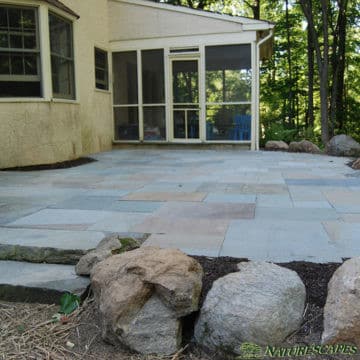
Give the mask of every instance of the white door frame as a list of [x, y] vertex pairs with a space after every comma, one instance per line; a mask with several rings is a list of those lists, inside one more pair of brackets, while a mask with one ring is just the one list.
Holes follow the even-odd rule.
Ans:
[[[183, 53], [176, 53], [172, 54], [170, 53], [168, 57], [169, 64], [168, 69], [168, 78], [169, 100], [169, 123], [167, 124], [169, 129], [169, 141], [177, 143], [199, 143], [203, 141], [203, 114], [201, 105], [202, 93], [203, 86], [201, 85], [203, 80], [201, 74], [201, 58], [200, 53]], [[180, 139], [174, 137], [174, 124], [173, 91], [173, 62], [176, 61], [197, 61], [198, 67], [198, 89], [199, 105], [197, 109], [199, 113], [199, 138], [195, 139]]]

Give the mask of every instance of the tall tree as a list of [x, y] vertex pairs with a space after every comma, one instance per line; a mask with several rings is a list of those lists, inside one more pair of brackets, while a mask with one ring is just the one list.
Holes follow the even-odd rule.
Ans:
[[[329, 139], [328, 105], [329, 85], [328, 79], [329, 71], [329, 0], [320, 0], [321, 10], [322, 15], [320, 20], [322, 20], [317, 29], [314, 21], [317, 11], [314, 7], [312, 1], [308, 0], [300, 0], [300, 3], [308, 24], [308, 30], [312, 39], [316, 56], [318, 72], [320, 83], [320, 111], [321, 133], [321, 138], [323, 143], [326, 144]], [[318, 33], [322, 36], [323, 44], [321, 45]]]

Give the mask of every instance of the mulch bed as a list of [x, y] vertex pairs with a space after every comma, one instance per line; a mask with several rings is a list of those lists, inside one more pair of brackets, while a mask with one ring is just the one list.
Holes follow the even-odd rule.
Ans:
[[[101, 340], [100, 324], [94, 301], [89, 297], [71, 320], [61, 335], [60, 342], [56, 332], [62, 331], [52, 324], [42, 325], [49, 317], [49, 310], [56, 312], [47, 305], [21, 304], [0, 304], [0, 359], [60, 359], [143, 360], [154, 360], [159, 359], [180, 360], [184, 359], [195, 360], [225, 359], [217, 354], [208, 354], [191, 342], [193, 326], [197, 313], [185, 319], [183, 348], [178, 354], [166, 357], [152, 356], [142, 356], [129, 352], [122, 348], [109, 345]], [[301, 262], [293, 262], [277, 265], [296, 271], [305, 284], [307, 292], [307, 301], [303, 324], [299, 331], [287, 338], [283, 346], [319, 344], [323, 327], [323, 308], [326, 300], [328, 283], [334, 272], [341, 264], [336, 263], [320, 264]], [[236, 266], [239, 262], [248, 260], [226, 257], [220, 258], [196, 257], [204, 269], [203, 289], [201, 299], [202, 303], [215, 280], [229, 273], [238, 271]], [[30, 339], [35, 339], [35, 348], [31, 348], [32, 342], [26, 343], [21, 339], [22, 333], [18, 331], [24, 327], [28, 330], [27, 334], [32, 334]], [[338, 356], [301, 357], [301, 359], [340, 359], [344, 360], [359, 358], [336, 355]], [[73, 349], [66, 349], [65, 342], [70, 341], [75, 344]], [[43, 342], [35, 330], [40, 331], [47, 336]], [[52, 347], [49, 347], [47, 356], [56, 354], [52, 357], [46, 357], [46, 344], [56, 344]], [[6, 344], [7, 351], [11, 351], [11, 357], [6, 354], [3, 349]], [[33, 308], [33, 317], [29, 316], [31, 308]], [[29, 356], [36, 353], [44, 357]], [[44, 311], [39, 314], [39, 308], [43, 307]], [[14, 356], [17, 350], [19, 353], [19, 357]], [[37, 329], [36, 321], [41, 324]], [[6, 308], [6, 314], [1, 310]]]
[[67, 161], [54, 163], [52, 164], [47, 164], [35, 165], [20, 167], [14, 167], [10, 168], [0, 169], [0, 171], [17, 171], [21, 172], [38, 171], [49, 170], [64, 169], [76, 167], [94, 162], [98, 161], [97, 160], [87, 157], [83, 157], [76, 159]]

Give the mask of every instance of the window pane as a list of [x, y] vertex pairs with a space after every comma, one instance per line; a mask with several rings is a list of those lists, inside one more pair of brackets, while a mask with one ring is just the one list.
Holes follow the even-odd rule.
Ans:
[[108, 85], [108, 59], [107, 52], [100, 50], [95, 48], [95, 78], [96, 88], [104, 90], [108, 90], [109, 86]]
[[245, 45], [239, 45], [217, 46], [206, 47], [206, 88], [207, 102], [215, 103], [224, 102], [247, 101], [251, 101], [251, 84], [252, 80], [251, 65], [251, 46], [247, 44]]
[[20, 35], [10, 35], [10, 47], [13, 48], [23, 48], [22, 40], [22, 36]]
[[8, 12], [9, 20], [9, 29], [12, 31], [21, 31], [22, 29], [21, 13], [21, 9], [13, 8], [9, 8]]
[[115, 133], [115, 140], [139, 140], [139, 130], [138, 111], [138, 107], [126, 107], [122, 108], [114, 108]]
[[138, 104], [138, 90], [137, 63], [137, 55], [136, 51], [131, 51], [129, 52], [125, 52], [113, 53], [113, 61], [114, 83], [114, 104], [118, 105], [123, 104]]
[[165, 112], [165, 106], [159, 107], [144, 107], [144, 140], [165, 140], [166, 138]]
[[36, 49], [37, 46], [36, 41], [36, 35], [35, 33], [33, 34], [25, 34], [24, 37], [24, 48], [29, 49]]
[[65, 59], [53, 56], [51, 61], [52, 71], [53, 93], [57, 96], [65, 97], [65, 98], [74, 96], [74, 75], [73, 62]]
[[0, 75], [9, 75], [10, 73], [10, 58], [8, 53], [0, 53]]
[[24, 73], [23, 56], [21, 55], [15, 54], [17, 55], [12, 54], [11, 57], [11, 74], [14, 75], [23, 75]]
[[37, 73], [37, 56], [35, 55], [25, 55], [24, 58], [25, 74], [28, 75], [36, 75]]
[[1, 33], [0, 34], [0, 47], [3, 48], [7, 48], [9, 47], [8, 34], [8, 33], [3, 32]]
[[0, 30], [8, 30], [7, 12], [7, 8], [3, 7], [0, 7]]
[[27, 81], [26, 82], [18, 81], [0, 81], [0, 97], [41, 97], [41, 86], [40, 81], [35, 82], [31, 82]]
[[173, 75], [173, 103], [199, 103], [198, 72], [198, 62], [195, 60], [186, 60], [180, 61], [176, 60], [178, 61], [173, 61], [172, 69]]
[[251, 140], [251, 105], [226, 105], [222, 106], [207, 106], [207, 116], [206, 128], [207, 140], [219, 140], [238, 141], [240, 140], [247, 141]]
[[34, 10], [27, 9], [23, 9], [22, 12], [22, 22], [23, 30], [26, 31], [32, 31], [36, 29], [35, 13]]
[[160, 50], [150, 50], [142, 51], [142, 71], [143, 93], [143, 102], [146, 104], [160, 104], [165, 102], [164, 74], [164, 53], [162, 49]]
[[50, 37], [51, 53], [56, 54], [63, 57], [71, 58], [73, 57], [72, 42], [72, 24], [69, 22], [58, 17], [54, 15], [50, 14], [49, 16], [50, 32]]
[[69, 99], [75, 99], [75, 88], [74, 65], [73, 52], [72, 23], [57, 16], [49, 13], [50, 39], [52, 74], [53, 94], [55, 97]]

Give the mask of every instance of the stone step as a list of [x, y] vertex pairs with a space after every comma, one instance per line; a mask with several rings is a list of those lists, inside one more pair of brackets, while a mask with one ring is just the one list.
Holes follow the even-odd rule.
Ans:
[[8, 301], [25, 302], [54, 303], [58, 303], [61, 295], [66, 292], [71, 292], [80, 295], [84, 293], [90, 282], [89, 278], [76, 276], [74, 266], [69, 265], [47, 264], [38, 264], [14, 261], [0, 261], [0, 300]]
[[47, 230], [45, 229], [17, 229], [0, 227], [0, 260], [25, 261], [35, 263], [66, 264], [76, 264], [80, 258], [88, 251], [95, 248], [98, 244], [105, 236], [103, 232], [80, 231]]

